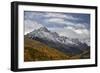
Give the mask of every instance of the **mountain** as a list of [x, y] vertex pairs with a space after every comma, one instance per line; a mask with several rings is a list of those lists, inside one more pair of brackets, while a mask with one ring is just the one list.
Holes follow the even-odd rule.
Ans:
[[47, 40], [52, 41], [57, 43], [58, 42], [62, 44], [62, 43], [67, 45], [70, 44], [79, 45], [76, 43], [79, 43], [79, 40], [77, 39], [71, 39], [63, 36], [59, 36], [56, 32], [50, 32], [47, 28], [43, 27], [41, 27], [41, 28], [33, 31], [28, 34], [29, 37], [35, 39], [33, 38], [37, 38], [35, 37]]
[[66, 54], [66, 53], [73, 54], [74, 55], [83, 53], [85, 51], [89, 50], [90, 47], [85, 43], [80, 41], [81, 40], [76, 39], [72, 39], [64, 36], [59, 36], [56, 32], [52, 32], [47, 29], [48, 28], [42, 27], [40, 28], [35, 30], [31, 32], [26, 35], [24, 35], [33, 40], [34, 40], [38, 41], [47, 45], [52, 48], [55, 48], [60, 51]]

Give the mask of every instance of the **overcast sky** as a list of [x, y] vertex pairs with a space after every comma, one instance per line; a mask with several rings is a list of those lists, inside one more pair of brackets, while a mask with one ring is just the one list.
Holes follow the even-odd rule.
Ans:
[[25, 11], [24, 14], [24, 20], [25, 30], [25, 34], [30, 32], [34, 30], [35, 29], [37, 29], [41, 27], [45, 27], [49, 30], [53, 32], [57, 32], [59, 35], [64, 36], [72, 37], [73, 39], [73, 37], [76, 38], [89, 38], [90, 36], [90, 32], [89, 34], [90, 30], [90, 14], [72, 13], [61, 13], [55, 12], [57, 13], [53, 12], [39, 12], [29, 11]]

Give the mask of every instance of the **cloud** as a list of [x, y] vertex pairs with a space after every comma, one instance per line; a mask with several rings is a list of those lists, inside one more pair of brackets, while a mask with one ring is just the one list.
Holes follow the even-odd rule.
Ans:
[[34, 19], [36, 17], [43, 17], [44, 15], [45, 14], [40, 12], [36, 13], [38, 12], [25, 11], [24, 13], [25, 17], [23, 18], [28, 19]]
[[79, 29], [87, 29], [85, 23], [73, 23], [68, 26], [70, 26], [76, 29], [76, 30]]
[[75, 28], [81, 28], [79, 29], [86, 28], [85, 25], [85, 23], [81, 24], [82, 23], [77, 23], [79, 24], [75, 25]]
[[[80, 24], [82, 23], [79, 23], [80, 19], [79, 18], [67, 13], [66, 14], [64, 13], [57, 13], [53, 12], [55, 13], [51, 12], [37, 12], [29, 11], [25, 11], [24, 15], [25, 15], [24, 19], [26, 20], [30, 20], [43, 24], [44, 26], [49, 28], [50, 27], [62, 27], [60, 28], [67, 26], [72, 26], [76, 28], [76, 29], [80, 27], [81, 29], [84, 28], [84, 25], [81, 24], [83, 24], [85, 23]], [[73, 20], [79, 20], [74, 22], [73, 21]], [[68, 20], [69, 19], [71, 20]]]
[[80, 18], [72, 16], [72, 15], [60, 13], [54, 13], [50, 12], [52, 13], [47, 13], [43, 16], [47, 17], [51, 18], [49, 17], [54, 18], [62, 18], [72, 20], [82, 20]]
[[[60, 26], [58, 25], [65, 26], [69, 25], [73, 25], [75, 24], [70, 21], [65, 20], [62, 18], [50, 18], [48, 19], [43, 20], [45, 21], [45, 22], [50, 24], [51, 22], [51, 25]], [[54, 24], [53, 25], [53, 23], [54, 23]]]
[[65, 23], [64, 19], [60, 18], [48, 18], [50, 19], [46, 19], [45, 21], [51, 23], [49, 22], [54, 23], [59, 23], [60, 24]]
[[32, 31], [41, 27], [42, 27], [44, 26], [40, 24], [35, 21], [27, 20], [25, 20], [24, 23], [25, 33], [23, 34], [26, 34]]
[[[79, 22], [81, 19], [78, 17], [73, 16], [73, 13], [72, 15], [67, 13], [66, 14], [64, 13], [60, 13], [46, 12], [37, 12], [39, 13], [35, 12], [30, 12], [26, 11], [25, 14], [25, 21], [24, 19], [25, 27], [25, 34], [34, 30], [35, 29], [37, 29], [43, 26], [47, 27], [49, 30], [56, 32], [60, 35], [62, 36], [66, 36], [72, 38], [77, 38], [81, 39], [85, 38], [89, 38], [90, 34], [89, 32], [91, 32], [86, 28], [87, 27], [85, 26], [90, 24], [83, 22]], [[72, 21], [75, 20], [75, 22]]]
[[71, 26], [68, 26], [63, 28], [58, 29], [60, 28], [55, 29], [51, 28], [53, 29], [48, 29], [54, 32], [57, 32], [60, 36], [64, 36], [72, 38], [81, 39], [88, 39], [90, 36], [89, 30], [85, 29], [87, 28], [82, 29], [78, 28], [76, 30], [76, 28]]
[[66, 16], [66, 15], [58, 13], [46, 13], [45, 17], [54, 17], [61, 18], [65, 18]]
[[47, 24], [48, 26], [51, 25], [56, 27], [61, 26], [63, 27], [68, 26], [74, 27], [76, 29], [80, 29], [78, 28], [82, 29], [86, 28], [86, 25], [89, 25], [85, 23], [73, 22], [65, 20], [62, 18], [48, 18], [50, 19], [45, 19], [45, 22], [50, 24]]

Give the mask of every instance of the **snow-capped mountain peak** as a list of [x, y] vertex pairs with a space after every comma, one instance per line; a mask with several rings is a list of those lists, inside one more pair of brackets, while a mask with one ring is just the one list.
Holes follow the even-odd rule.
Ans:
[[[35, 31], [40, 31], [49, 32], [47, 28], [45, 27], [41, 27]], [[34, 31], [33, 30], [33, 32], [34, 32]]]
[[77, 39], [72, 39], [68, 37], [61, 36], [60, 37], [58, 33], [49, 31], [46, 27], [40, 27], [40, 28], [33, 31], [28, 34], [29, 37], [34, 39], [35, 38], [37, 37], [43, 39], [51, 41], [56, 42], [67, 45], [70, 44], [74, 45], [78, 45], [79, 43], [83, 43]]

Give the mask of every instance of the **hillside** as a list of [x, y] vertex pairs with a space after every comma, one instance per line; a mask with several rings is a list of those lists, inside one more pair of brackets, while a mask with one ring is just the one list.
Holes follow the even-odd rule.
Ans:
[[68, 60], [72, 59], [70, 60], [75, 59], [89, 59], [90, 57], [90, 50], [89, 49], [84, 51], [82, 52], [84, 53], [79, 54], [75, 55], [77, 54], [67, 53], [61, 51], [57, 48], [52, 48], [49, 46], [37, 40], [31, 39], [26, 36], [25, 35], [24, 42], [24, 46], [25, 44], [24, 49], [24, 61], [40, 61], [55, 60]]
[[37, 61], [50, 60], [58, 60], [69, 59], [70, 57], [70, 56], [61, 52], [54, 48], [51, 48], [44, 44], [38, 41], [27, 38], [23, 39], [25, 40], [24, 43], [25, 44], [24, 49], [24, 61]]

